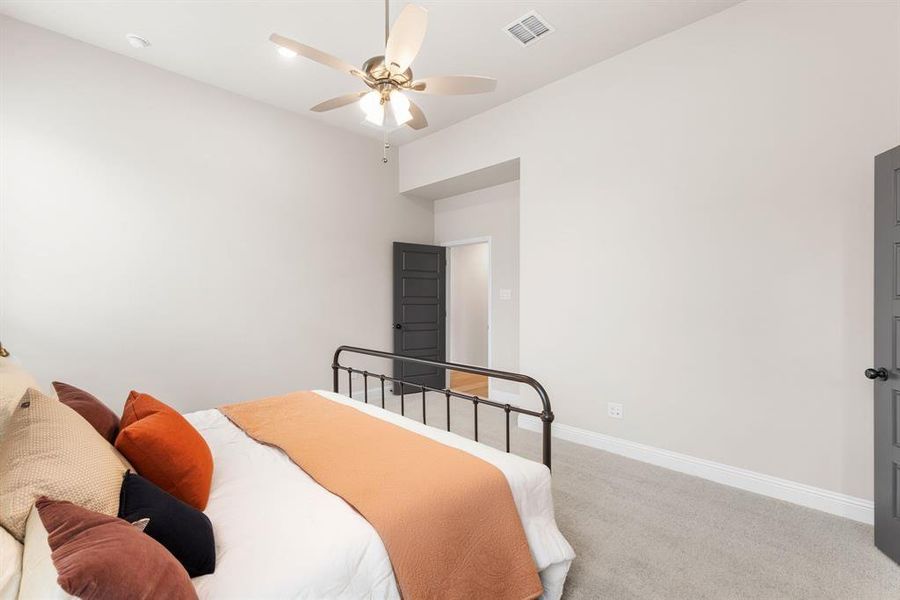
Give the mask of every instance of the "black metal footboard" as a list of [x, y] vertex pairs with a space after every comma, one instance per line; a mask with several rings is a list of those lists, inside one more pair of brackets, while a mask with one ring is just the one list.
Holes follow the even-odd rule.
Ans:
[[[381, 381], [381, 407], [385, 408], [385, 380], [400, 384], [401, 415], [405, 413], [406, 394], [403, 387], [408, 386], [421, 390], [422, 414], [423, 423], [427, 424], [426, 407], [426, 393], [430, 391], [444, 395], [446, 400], [447, 431], [450, 431], [450, 406], [451, 398], [458, 398], [470, 401], [474, 408], [474, 439], [478, 442], [478, 405], [490, 406], [504, 411], [506, 420], [506, 452], [510, 452], [510, 414], [515, 413], [538, 417], [542, 422], [542, 458], [545, 465], [551, 468], [551, 424], [554, 419], [548, 395], [542, 385], [534, 379], [525, 375], [474, 366], [409, 357], [381, 351], [341, 345], [334, 353], [332, 366], [333, 372], [333, 391], [339, 393], [339, 370], [348, 372], [348, 396], [352, 396], [352, 377], [355, 373], [363, 376], [364, 402], [368, 403], [368, 378], [372, 377]], [[542, 408], [540, 412], [494, 401], [474, 395], [465, 394], [446, 388], [440, 389], [380, 374], [341, 365], [339, 361], [342, 353], [359, 354], [452, 370], [525, 384], [535, 390], [541, 400]]]

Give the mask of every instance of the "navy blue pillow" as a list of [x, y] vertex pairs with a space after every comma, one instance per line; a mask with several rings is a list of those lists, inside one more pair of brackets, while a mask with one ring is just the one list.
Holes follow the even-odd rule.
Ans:
[[125, 475], [120, 494], [120, 503], [118, 517], [132, 523], [145, 519], [149, 519], [143, 531], [161, 544], [182, 564], [191, 577], [213, 573], [215, 569], [215, 543], [211, 522], [205, 514], [166, 492], [148, 480], [130, 471]]

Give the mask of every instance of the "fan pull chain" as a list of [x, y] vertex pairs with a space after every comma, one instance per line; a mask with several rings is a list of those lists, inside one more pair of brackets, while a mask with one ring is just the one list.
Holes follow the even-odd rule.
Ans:
[[388, 162], [388, 158], [387, 154], [390, 147], [387, 136], [387, 132], [385, 130], [383, 137], [383, 155], [382, 162], [386, 165]]

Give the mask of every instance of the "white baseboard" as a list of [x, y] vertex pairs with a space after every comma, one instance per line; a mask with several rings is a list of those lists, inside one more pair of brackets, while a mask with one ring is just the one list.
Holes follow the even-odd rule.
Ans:
[[[871, 501], [756, 472], [682, 454], [563, 424], [553, 423], [552, 435], [558, 438], [595, 448], [744, 490], [778, 499], [868, 524], [874, 523], [874, 505]], [[542, 424], [538, 418], [519, 414], [518, 426], [523, 429], [540, 432]]]

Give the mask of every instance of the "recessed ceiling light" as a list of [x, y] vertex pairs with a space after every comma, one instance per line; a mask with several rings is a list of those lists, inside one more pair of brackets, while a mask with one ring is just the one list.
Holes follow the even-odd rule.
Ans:
[[126, 37], [127, 40], [130, 45], [135, 48], [145, 48], [151, 46], [150, 42], [146, 39], [140, 36], [133, 34], [127, 34]]
[[278, 47], [278, 51], [280, 55], [286, 58], [293, 58], [297, 56], [297, 53], [294, 51], [284, 47]]

